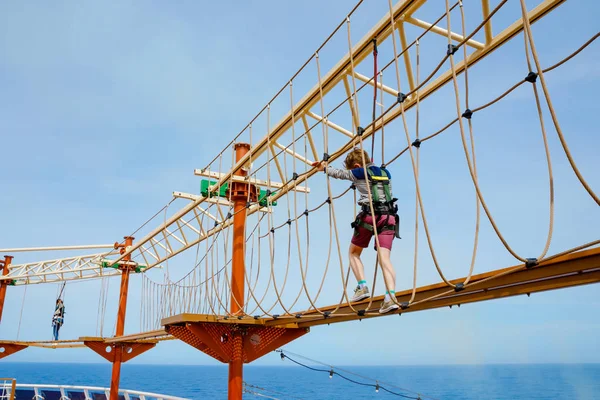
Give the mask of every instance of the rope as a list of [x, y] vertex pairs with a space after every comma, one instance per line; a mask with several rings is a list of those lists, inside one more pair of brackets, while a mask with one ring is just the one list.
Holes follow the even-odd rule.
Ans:
[[[549, 225], [546, 243], [542, 252], [538, 259], [543, 259], [547, 253], [551, 244], [554, 224], [554, 183], [551, 158], [546, 130], [545, 128], [541, 105], [536, 82], [534, 82], [532, 87], [535, 97], [543, 140], [548, 169], [549, 187], [550, 192], [549, 199]], [[532, 70], [527, 41], [528, 35], [526, 31], [524, 34], [525, 52], [529, 72]]]
[[[474, 114], [489, 107], [503, 99], [527, 81], [522, 79], [500, 95], [481, 106], [471, 109], [472, 113]], [[579, 48], [568, 56], [557, 63], [545, 69], [544, 72], [549, 72], [571, 59], [600, 37], [600, 32], [591, 38]], [[426, 137], [421, 139], [421, 143], [425, 142], [437, 136], [445, 131], [458, 121], [459, 118], [455, 118], [442, 128]], [[401, 157], [409, 149], [408, 145], [389, 161], [384, 165], [388, 166]]]
[[[306, 286], [306, 275], [308, 271], [308, 261], [309, 237], [310, 237], [308, 229], [306, 234], [307, 245], [306, 250], [306, 268], [303, 267], [303, 262], [300, 239], [299, 226], [299, 218], [295, 217], [293, 222], [294, 222], [296, 237], [296, 241], [298, 248], [298, 255], [299, 267], [302, 278], [302, 284], [298, 293], [293, 303], [289, 308], [292, 309], [299, 300], [304, 289], [311, 305], [315, 303], [319, 297], [320, 289], [315, 299], [311, 299]], [[292, 82], [290, 82], [290, 105], [292, 116], [292, 151], [296, 154], [295, 141], [295, 114], [293, 96], [293, 89]], [[298, 217], [298, 211], [297, 206], [298, 200], [296, 179], [293, 179], [294, 183], [294, 214]], [[304, 157], [307, 158], [308, 150], [306, 137], [305, 135], [304, 146]], [[293, 164], [294, 172], [296, 172], [296, 158], [293, 156]], [[305, 195], [305, 206], [308, 207], [308, 197], [306, 192]], [[304, 174], [307, 172], [307, 164], [304, 162], [305, 168]], [[306, 223], [308, 228], [308, 215], [306, 215]], [[320, 77], [320, 66], [318, 69]], [[289, 215], [289, 208], [288, 210], [288, 217]], [[323, 278], [322, 283], [325, 282]]]
[[20, 313], [18, 326], [16, 338], [18, 341], [20, 334], [21, 324], [23, 312], [25, 301], [27, 290], [27, 289], [29, 285], [25, 285], [24, 291], [23, 294], [21, 308]]
[[[415, 220], [414, 243], [413, 272], [413, 285], [411, 297], [408, 302], [408, 306], [415, 300], [417, 285], [418, 263], [419, 215], [419, 197], [415, 192]], [[416, 91], [416, 107], [415, 132], [416, 140], [419, 140], [420, 106], [420, 92]], [[418, 40], [415, 47], [416, 51], [416, 84], [419, 85], [420, 77], [420, 46]], [[420, 145], [416, 152], [416, 176], [419, 177], [420, 155]], [[391, 0], [389, 0], [389, 5], [391, 8]]]
[[557, 117], [556, 112], [553, 106], [547, 86], [543, 70], [540, 63], [532, 33], [529, 17], [524, 0], [520, 1], [521, 6], [524, 31], [531, 48], [531, 52], [537, 71], [544, 94], [545, 99], [561, 144], [572, 168], [577, 177], [588, 193], [599, 206], [600, 204], [600, 199], [591, 188], [580, 172], [573, 158], [565, 139]]
[[[475, 193], [476, 207], [476, 218], [474, 240], [473, 249], [469, 271], [463, 285], [469, 282], [474, 271], [478, 246], [480, 222], [480, 204], [479, 197]], [[471, 146], [471, 154], [473, 158], [473, 169], [475, 180], [478, 180], [474, 137], [472, 123], [470, 117], [468, 120], [469, 131], [469, 135]], [[465, 62], [464, 74], [465, 82], [465, 109], [469, 109], [469, 93], [468, 66]], [[460, 3], [461, 23], [463, 37], [466, 36], [465, 17], [464, 8], [462, 2]], [[450, 17], [448, 13], [448, 39], [450, 45], [452, 42], [450, 36]], [[462, 45], [464, 61], [467, 59], [467, 51], [466, 46]]]
[[[378, 267], [379, 267], [380, 254], [380, 243], [376, 227], [378, 222], [376, 216], [373, 220], [375, 229], [374, 230], [375, 241], [377, 249], [377, 253], [374, 271], [373, 281], [371, 289], [371, 294], [369, 298], [369, 302], [365, 309], [367, 310], [371, 307], [373, 300], [373, 294], [375, 290]], [[358, 113], [358, 103], [356, 93], [356, 82], [354, 74], [355, 68], [352, 52], [350, 21], [347, 17], [348, 37], [348, 42], [351, 65], [351, 71], [353, 88], [354, 92], [353, 93], [356, 103], [357, 115]], [[363, 169], [365, 180], [368, 176], [366, 158], [365, 160], [362, 138], [362, 134], [358, 134], [360, 146], [362, 163], [363, 163]], [[371, 215], [375, 215], [374, 210], [370, 185], [366, 184], [369, 201], [369, 206], [371, 211]], [[348, 298], [348, 304], [353, 311], [355, 311], [351, 305]], [[386, 281], [386, 288], [390, 289]], [[374, 117], [372, 124], [376, 123]], [[364, 271], [364, 264], [363, 269]]]
[[[418, 172], [416, 164], [415, 156], [412, 149], [411, 143], [403, 102], [400, 102], [400, 109], [405, 135], [410, 156], [418, 202], [430, 252], [437, 271], [442, 280], [449, 286], [454, 287], [455, 285], [450, 282], [445, 276], [442, 271], [437, 260], [430, 235], [424, 208], [420, 188]], [[393, 41], [394, 57], [394, 61], [398, 88], [398, 92], [401, 93], [401, 85], [398, 61], [398, 56], [395, 33], [394, 35], [392, 35]], [[428, 78], [414, 89], [411, 93], [418, 91], [433, 75], [443, 64], [448, 56], [446, 55], [440, 64], [432, 74], [430, 74]], [[392, 26], [395, 32], [395, 21], [392, 13], [390, 13], [391, 26]]]

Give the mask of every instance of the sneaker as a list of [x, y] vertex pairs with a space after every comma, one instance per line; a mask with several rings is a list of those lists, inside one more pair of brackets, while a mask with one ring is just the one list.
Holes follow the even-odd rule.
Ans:
[[366, 286], [362, 287], [358, 285], [354, 291], [354, 295], [351, 300], [351, 302], [357, 302], [366, 299], [370, 297], [368, 288]]
[[384, 314], [397, 309], [399, 308], [398, 304], [397, 304], [391, 299], [387, 301], [383, 301], [379, 311], [380, 314]]

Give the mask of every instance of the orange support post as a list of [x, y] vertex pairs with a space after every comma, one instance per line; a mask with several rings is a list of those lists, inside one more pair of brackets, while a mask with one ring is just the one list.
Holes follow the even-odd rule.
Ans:
[[[7, 287], [10, 281], [5, 280], [1, 280], [0, 283], [0, 322], [1, 322]], [[9, 267], [13, 258], [13, 256], [5, 255], [3, 261], [0, 261], [0, 263], [3, 267], [2, 275], [8, 275], [9, 271]]]
[[[232, 182], [229, 195], [234, 204], [232, 271], [231, 280], [231, 303], [230, 310], [232, 314], [242, 314], [244, 303], [245, 269], [245, 233], [246, 215], [244, 211], [248, 201], [257, 201], [258, 194], [256, 186], [243, 182]], [[232, 338], [233, 352], [229, 365], [228, 400], [242, 400], [243, 366], [243, 338], [241, 332], [237, 332]], [[250, 145], [245, 143], [236, 143], [234, 147], [236, 154], [236, 162], [240, 161], [250, 149]], [[246, 176], [248, 171], [243, 168], [234, 173], [238, 176]]]
[[[126, 312], [128, 288], [130, 270], [132, 269], [129, 263], [131, 260], [131, 255], [128, 255], [123, 258], [123, 263], [118, 266], [122, 270], [121, 280], [119, 302], [116, 330], [116, 337], [123, 336], [124, 330]], [[118, 395], [120, 378], [121, 364], [123, 360], [123, 346], [117, 343], [114, 347], [114, 357], [111, 380], [110, 396], [110, 400], [118, 400]], [[131, 246], [133, 242], [134, 237], [125, 237], [125, 244], [115, 243], [115, 249], [120, 248], [121, 255], [125, 252], [127, 248]]]
[[[298, 328], [295, 323], [288, 324], [289, 326], [275, 327], [266, 326], [262, 320], [244, 314], [245, 301], [244, 297], [245, 271], [245, 238], [246, 210], [247, 205], [258, 201], [258, 188], [249, 182], [236, 180], [230, 184], [226, 196], [232, 200], [234, 209], [233, 220], [233, 244], [231, 284], [231, 300], [230, 313], [237, 318], [222, 318], [212, 315], [183, 314], [165, 319], [163, 323], [168, 333], [223, 363], [229, 363], [228, 400], [241, 400], [243, 392], [243, 363], [249, 363], [308, 332], [309, 328]], [[239, 143], [234, 146], [237, 161], [238, 163], [250, 150], [250, 144]], [[239, 177], [247, 177], [248, 169], [243, 167], [234, 174]]]

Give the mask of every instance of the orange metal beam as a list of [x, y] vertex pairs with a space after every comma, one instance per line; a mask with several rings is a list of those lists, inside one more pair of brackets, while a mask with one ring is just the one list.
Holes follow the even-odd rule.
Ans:
[[[232, 270], [231, 281], [231, 300], [230, 311], [232, 315], [242, 314], [244, 305], [245, 263], [245, 243], [246, 205], [248, 201], [254, 202], [258, 200], [258, 192], [255, 186], [245, 182], [238, 182], [232, 181], [228, 193], [234, 205]], [[243, 361], [242, 354], [243, 340], [241, 332], [233, 330], [231, 339], [233, 348], [233, 353], [229, 363], [228, 400], [241, 400], [243, 391]], [[238, 143], [234, 145], [237, 163], [250, 151], [250, 144]], [[246, 177], [247, 169], [241, 168], [235, 172], [235, 176]]]
[[[268, 326], [257, 324], [249, 324], [247, 319], [241, 319], [242, 323], [202, 322], [193, 322], [167, 326], [166, 329], [170, 334], [212, 357], [222, 362], [231, 364], [231, 360], [238, 358], [244, 363], [249, 363], [307, 333], [310, 329]], [[241, 340], [236, 343], [238, 336]]]
[[4, 358], [9, 356], [28, 347], [27, 345], [11, 343], [0, 343], [0, 359]]
[[[5, 280], [0, 280], [0, 322], [1, 324], [4, 303], [5, 301], [6, 292], [9, 281]], [[9, 271], [9, 267], [13, 258], [13, 256], [5, 255], [3, 261], [0, 261], [0, 265], [4, 268], [2, 270], [2, 275], [8, 275]]]
[[122, 363], [126, 362], [132, 359], [150, 349], [156, 346], [156, 342], [150, 342], [150, 341], [142, 343], [138, 342], [123, 342], [116, 344], [109, 344], [102, 340], [95, 341], [93, 340], [87, 340], [83, 342], [85, 346], [89, 348], [111, 363], [115, 363], [118, 359]]
[[[520, 265], [488, 272], [473, 276], [470, 283], [461, 291], [454, 291], [443, 283], [417, 288], [415, 299], [416, 304], [404, 309], [386, 315], [425, 310], [507, 297], [582, 285], [600, 282], [600, 247], [588, 250], [573, 253], [542, 262], [538, 265], [530, 268]], [[356, 314], [347, 306], [342, 306], [336, 313], [327, 318], [313, 311], [302, 313], [300, 320], [295, 319], [299, 327], [306, 327], [382, 316], [375, 310], [366, 310], [364, 316]], [[413, 290], [406, 290], [395, 294], [399, 303], [408, 302]], [[266, 320], [264, 324], [276, 326], [291, 319], [280, 316], [277, 320]], [[352, 305], [358, 310], [364, 309], [368, 302], [368, 300]], [[374, 297], [373, 307], [378, 307], [379, 302], [383, 300], [383, 296]], [[320, 308], [322, 312], [333, 311], [335, 306]], [[455, 284], [464, 282], [465, 277], [451, 281]]]
[[[417, 288], [414, 303], [407, 308], [384, 315], [427, 310], [442, 307], [458, 305], [564, 288], [600, 282], [600, 247], [572, 253], [543, 262], [528, 269], [524, 264], [511, 267], [487, 272], [472, 276], [470, 283], [460, 291], [455, 291], [443, 282]], [[198, 314], [182, 314], [163, 319], [162, 324], [170, 326], [199, 323], [219, 324], [223, 326], [239, 325], [250, 329], [254, 327], [305, 328], [325, 324], [379, 317], [378, 307], [384, 296], [378, 296], [373, 299], [373, 309], [365, 310], [368, 300], [353, 304], [355, 310], [364, 310], [364, 315], [359, 315], [347, 306], [343, 306], [326, 318], [321, 314], [314, 311], [298, 312], [291, 316], [280, 316], [276, 319], [270, 318], [255, 318], [247, 316], [240, 319], [234, 319], [221, 316]], [[398, 303], [408, 302], [412, 294], [412, 289], [395, 293]], [[337, 306], [320, 307], [321, 312], [333, 312]], [[464, 283], [465, 277], [450, 281], [455, 284]]]
[[[129, 278], [131, 267], [129, 264], [132, 255], [128, 254], [123, 259], [124, 263], [119, 265], [121, 272], [121, 280], [118, 312], [116, 330], [116, 337], [123, 336], [124, 330], [127, 302]], [[120, 376], [121, 364], [124, 360], [123, 352], [124, 348], [122, 344], [112, 346], [113, 358], [112, 362], [113, 364], [111, 377], [110, 400], [118, 400], [118, 396]], [[129, 236], [124, 238], [126, 242], [123, 244], [115, 243], [115, 249], [121, 248], [121, 254], [125, 253], [132, 245], [134, 238]]]

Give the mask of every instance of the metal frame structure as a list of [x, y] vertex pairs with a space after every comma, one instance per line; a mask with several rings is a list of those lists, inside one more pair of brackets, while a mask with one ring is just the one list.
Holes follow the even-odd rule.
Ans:
[[[235, 173], [265, 152], [270, 151], [274, 154], [273, 148], [279, 139], [290, 130], [294, 121], [304, 120], [308, 117], [319, 119], [330, 127], [340, 127], [331, 131], [339, 133], [348, 139], [346, 144], [330, 154], [330, 161], [337, 159], [354, 146], [359, 140], [357, 135], [347, 136], [353, 131], [316, 114], [312, 109], [319, 103], [321, 94], [325, 96], [336, 88], [344, 87], [350, 97], [348, 80], [352, 78], [352, 64], [356, 67], [370, 54], [372, 41], [376, 38], [380, 43], [389, 38], [392, 33], [398, 34], [404, 50], [406, 46], [406, 39], [402, 27], [404, 23], [420, 24], [411, 17], [425, 2], [425, 0], [405, 0], [397, 3], [392, 10], [395, 26], [391, 27], [390, 16], [385, 16], [356, 44], [352, 48], [352, 56], [348, 54], [331, 70], [321, 79], [321, 85], [316, 85], [298, 102], [290, 110], [285, 117], [272, 128], [268, 134], [255, 144], [245, 156], [237, 162], [229, 172], [216, 175], [218, 181], [215, 187], [219, 187], [233, 179]], [[185, 223], [200, 205], [209, 199], [204, 196], [199, 196], [172, 216], [165, 222], [144, 237], [124, 254], [131, 254], [136, 259], [140, 257], [146, 260], [149, 246], [164, 241], [170, 244], [168, 250], [165, 245], [162, 252], [153, 252], [155, 261], [147, 264], [149, 269], [182, 252], [226, 227], [229, 223], [225, 223], [193, 240], [182, 240]], [[473, 65], [498, 48], [523, 30], [523, 20], [521, 18], [497, 35], [493, 36], [491, 28], [492, 18], [484, 26], [486, 40], [485, 44], [466, 42], [476, 50], [469, 55], [467, 59], [456, 64], [456, 74], [464, 72], [465, 66]], [[366, 127], [362, 136], [364, 140], [401, 115], [402, 107], [398, 104], [393, 110], [374, 123]], [[452, 72], [448, 70], [419, 90], [420, 102], [452, 80]], [[564, 2], [566, 0], [544, 0], [528, 13], [531, 23], [535, 22]], [[273, 197], [273, 201], [279, 198], [303, 183], [317, 172], [313, 169], [293, 182], [287, 176], [279, 176], [284, 184]], [[410, 88], [414, 89], [414, 80], [409, 52], [403, 54], [404, 62], [404, 72], [408, 75]], [[410, 96], [403, 103], [403, 108], [406, 112], [416, 105], [416, 96]], [[481, 4], [483, 16], [489, 15], [489, 4], [487, 0], [483, 0]], [[318, 153], [312, 137], [315, 133], [309, 131], [311, 147], [315, 157]], [[347, 101], [357, 126], [357, 114], [352, 101]], [[253, 205], [249, 210], [249, 214], [256, 212], [259, 207]], [[395, 90], [388, 87], [386, 91], [398, 94]], [[174, 235], [181, 231], [180, 238]], [[168, 240], [171, 236], [176, 240]], [[115, 260], [120, 260], [124, 255]], [[438, 29], [437, 33], [443, 32]]]
[[104, 253], [94, 254], [64, 258], [21, 264], [12, 264], [8, 269], [8, 274], [4, 275], [0, 280], [10, 281], [15, 285], [49, 283], [74, 280], [93, 279], [120, 275], [119, 270], [108, 268], [102, 268], [102, 262], [107, 260]]
[[[350, 306], [333, 307], [275, 318], [251, 318], [243, 314], [245, 287], [245, 225], [247, 216], [258, 211], [271, 212], [270, 208], [257, 205], [257, 184], [278, 189], [269, 199], [274, 202], [291, 191], [308, 192], [306, 181], [318, 171], [314, 168], [292, 179], [285, 175], [278, 157], [290, 157], [310, 166], [314, 161], [283, 144], [282, 140], [301, 120], [314, 160], [318, 159], [319, 150], [308, 122], [309, 118], [336, 133], [343, 144], [325, 156], [330, 161], [335, 161], [359, 142], [368, 138], [452, 80], [453, 70], [446, 71], [417, 90], [405, 33], [405, 24], [410, 24], [459, 41], [465, 40], [463, 36], [412, 16], [427, 0], [400, 0], [364, 37], [351, 47], [350, 51], [322, 78], [302, 99], [290, 107], [289, 112], [260, 140], [253, 144], [235, 143], [235, 164], [227, 173], [197, 170], [196, 175], [217, 179], [211, 190], [218, 190], [225, 184], [229, 185], [229, 200], [215, 199], [212, 195], [200, 196], [176, 192], [173, 196], [191, 201], [135, 244], [132, 237], [126, 237], [123, 244], [116, 243], [115, 248], [121, 248], [120, 255], [107, 260], [106, 255], [96, 254], [21, 265], [9, 265], [1, 279], [4, 290], [11, 279], [18, 284], [30, 284], [121, 275], [121, 284], [116, 339], [81, 338], [82, 343], [113, 363], [110, 399], [117, 400], [121, 363], [153, 347], [159, 339], [167, 339], [171, 334], [229, 365], [229, 399], [241, 399], [243, 363], [252, 361], [278, 346], [302, 336], [312, 326], [380, 316], [371, 309], [357, 314]], [[124, 328], [129, 274], [136, 265], [144, 263], [146, 270], [155, 267], [230, 226], [233, 228], [230, 316], [183, 314], [162, 320], [166, 330], [123, 336]], [[451, 289], [444, 283], [416, 289], [415, 303], [397, 313], [409, 312], [486, 300], [600, 282], [600, 249], [596, 248], [543, 261], [538, 266], [522, 265], [472, 276], [469, 284]], [[394, 89], [358, 73], [355, 68], [370, 55], [374, 40], [380, 43], [396, 35], [399, 39], [404, 70], [412, 95], [406, 96]], [[357, 133], [361, 125], [355, 97], [350, 90], [349, 81], [356, 79], [399, 99], [390, 110]], [[491, 18], [483, 25], [485, 43], [470, 39], [464, 43], [474, 50], [454, 66], [455, 73], [460, 74], [524, 30], [524, 20], [520, 18], [498, 34], [493, 35]], [[330, 114], [314, 109], [332, 91], [346, 91], [352, 129], [330, 119]], [[248, 173], [248, 165], [266, 152], [272, 159], [281, 183], [261, 180]], [[544, 0], [527, 14], [531, 23], [536, 22], [566, 0]], [[485, 20], [490, 14], [489, 0], [481, 0], [481, 14]], [[412, 291], [396, 293], [397, 301], [403, 303], [412, 296]], [[26, 343], [4, 343], [16, 351]], [[102, 261], [119, 269], [106, 271], [102, 270]], [[466, 277], [453, 282], [464, 282]]]
[[[447, 30], [413, 17], [426, 0], [403, 0], [394, 5], [392, 12], [395, 27], [391, 27], [390, 16], [385, 16], [360, 40], [352, 48], [352, 54], [348, 53], [321, 79], [321, 85], [316, 85], [299, 101], [292, 107], [285, 117], [274, 126], [267, 135], [253, 145], [249, 152], [226, 173], [217, 173], [200, 169], [195, 171], [196, 175], [218, 179], [215, 188], [236, 180], [234, 176], [236, 172], [266, 152], [271, 152], [282, 183], [270, 182], [261, 182], [251, 179], [254, 183], [279, 189], [272, 198], [273, 202], [293, 190], [308, 191], [305, 181], [317, 172], [313, 169], [293, 182], [283, 174], [275, 149], [280, 150], [307, 164], [313, 163], [277, 141], [290, 131], [293, 121], [302, 121], [306, 129], [312, 155], [318, 160], [319, 149], [314, 138], [315, 130], [310, 131], [307, 119], [319, 121], [347, 139], [346, 144], [332, 152], [329, 159], [333, 161], [353, 147], [359, 141], [352, 128], [344, 127], [319, 114], [315, 109], [322, 96], [341, 88], [351, 97], [349, 81], [353, 78], [374, 85], [369, 78], [356, 72], [356, 68], [367, 58], [371, 50], [370, 43], [376, 38], [381, 43], [397, 33], [403, 51], [408, 46], [404, 26], [408, 24], [431, 30], [434, 34], [447, 35]], [[230, 202], [215, 198], [174, 192], [175, 197], [190, 199], [189, 203], [131, 247], [126, 253], [111, 261], [117, 263], [130, 254], [134, 260], [150, 269], [196, 245], [230, 226], [233, 222], [226, 219], [222, 207], [230, 207]], [[10, 275], [1, 279], [13, 279], [17, 285], [79, 279], [89, 279], [119, 275], [118, 271], [103, 271], [100, 264], [96, 264], [87, 258], [94, 255], [53, 260], [12, 266]], [[523, 20], [519, 19], [499, 34], [492, 35], [492, 18], [484, 24], [485, 43], [469, 40], [465, 43], [474, 50], [465, 60], [456, 63], [456, 74], [462, 73], [466, 66], [473, 65], [504, 44], [523, 30]], [[399, 104], [377, 122], [366, 127], [362, 136], [364, 140], [401, 115], [402, 110]], [[418, 98], [422, 101], [452, 79], [452, 72], [448, 70], [420, 89]], [[566, 0], [544, 0], [527, 14], [532, 23], [562, 4]], [[414, 90], [415, 80], [409, 51], [402, 53], [403, 72], [408, 78], [409, 89]], [[404, 112], [409, 110], [416, 105], [416, 96], [409, 96], [403, 103]], [[352, 98], [348, 102], [355, 127], [360, 123]], [[480, 4], [483, 19], [490, 14], [489, 0], [482, 0]], [[271, 210], [255, 204], [248, 209], [249, 215], [259, 211], [267, 212]], [[397, 90], [378, 84], [389, 95], [398, 96]], [[451, 36], [458, 41], [463, 37], [451, 31]]]

